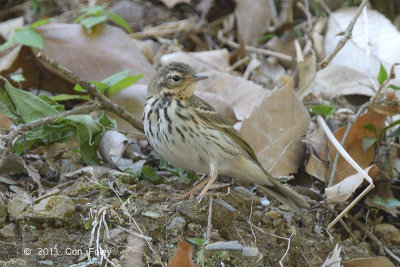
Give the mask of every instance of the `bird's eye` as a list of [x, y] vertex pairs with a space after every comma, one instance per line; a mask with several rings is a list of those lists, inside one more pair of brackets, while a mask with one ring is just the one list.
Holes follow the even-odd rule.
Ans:
[[178, 82], [182, 79], [177, 75], [173, 75], [172, 78], [174, 82]]

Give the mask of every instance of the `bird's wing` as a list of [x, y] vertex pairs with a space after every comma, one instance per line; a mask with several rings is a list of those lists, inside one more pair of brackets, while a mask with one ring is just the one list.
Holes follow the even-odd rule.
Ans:
[[228, 137], [242, 148], [243, 148], [248, 155], [253, 160], [258, 164], [260, 164], [253, 150], [247, 143], [224, 117], [220, 114], [211, 106], [197, 96], [192, 96], [189, 100], [193, 107], [195, 112], [202, 121], [203, 122], [225, 133]]

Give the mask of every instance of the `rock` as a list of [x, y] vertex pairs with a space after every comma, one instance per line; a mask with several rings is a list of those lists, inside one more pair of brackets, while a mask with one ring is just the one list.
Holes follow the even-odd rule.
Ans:
[[243, 256], [252, 257], [258, 256], [259, 252], [257, 247], [244, 247], [242, 252]]
[[183, 230], [186, 224], [186, 221], [181, 217], [175, 217], [167, 227], [167, 230], [179, 230], [177, 231]]
[[213, 199], [212, 223], [212, 224], [221, 229], [225, 230], [230, 228], [235, 225], [231, 222], [235, 222], [237, 214], [237, 210], [229, 204], [223, 200], [219, 199]]
[[199, 204], [196, 199], [191, 199], [193, 200], [188, 200], [182, 203], [181, 208], [179, 211], [181, 214], [189, 218], [190, 220], [200, 224], [204, 225], [207, 223], [208, 211], [208, 201], [203, 200]]
[[4, 228], [0, 229], [0, 239], [3, 240], [13, 240], [17, 239], [18, 235], [18, 227], [17, 225], [13, 223], [8, 223]]
[[18, 215], [20, 215], [21, 212], [24, 211], [27, 206], [33, 204], [33, 199], [27, 194], [23, 194], [19, 195], [15, 195], [12, 200], [8, 203], [7, 208], [10, 220], [12, 221], [16, 219]]
[[163, 216], [158, 213], [150, 211], [147, 211], [142, 213], [143, 216], [151, 218], [156, 219], [163, 217]]
[[54, 262], [51, 260], [42, 260], [38, 262], [42, 265], [41, 266], [45, 267], [48, 266], [54, 266]]
[[25, 210], [16, 217], [17, 220], [37, 220], [44, 221], [57, 220], [65, 222], [69, 222], [72, 218], [71, 214], [72, 215], [75, 211], [75, 205], [73, 201], [68, 196], [64, 196], [60, 195], [61, 196], [51, 196], [47, 198], [42, 200], [37, 204], [36, 204], [31, 207], [28, 206]]
[[237, 241], [229, 241], [227, 242], [217, 242], [210, 244], [205, 247], [206, 250], [227, 250], [242, 251], [244, 247]]

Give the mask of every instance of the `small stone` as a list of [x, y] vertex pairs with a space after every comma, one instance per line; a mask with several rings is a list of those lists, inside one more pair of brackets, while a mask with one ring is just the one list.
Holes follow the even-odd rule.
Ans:
[[270, 201], [265, 197], [261, 197], [260, 200], [261, 207], [262, 206], [266, 206], [270, 205]]
[[266, 212], [265, 215], [275, 220], [276, 219], [282, 218], [280, 217], [282, 216], [278, 213], [274, 211], [268, 211], [270, 212]]
[[[193, 200], [188, 200], [182, 203], [181, 207], [179, 211], [181, 214], [187, 217], [192, 221], [197, 222], [195, 223], [205, 224], [207, 223], [208, 207], [208, 202], [206, 203], [207, 202], [203, 200], [203, 201], [199, 203], [196, 199], [191, 199]], [[205, 207], [207, 204], [207, 208]]]
[[185, 219], [181, 217], [175, 217], [167, 227], [167, 230], [181, 230], [185, 227], [186, 223]]
[[242, 253], [243, 256], [252, 257], [253, 257], [257, 256], [259, 252], [257, 247], [244, 247]]
[[210, 244], [205, 247], [206, 250], [230, 250], [241, 251], [243, 250], [243, 246], [237, 241], [230, 241], [226, 242], [218, 242]]
[[54, 266], [54, 262], [51, 260], [43, 260], [39, 261], [40, 265], [45, 267], [46, 266]]
[[8, 203], [7, 207], [10, 220], [15, 220], [17, 216], [21, 214], [25, 209], [27, 206], [33, 204], [33, 200], [32, 199], [29, 195], [25, 194], [21, 194], [23, 195], [15, 195], [12, 200]]
[[143, 212], [142, 215], [148, 217], [155, 219], [161, 218], [163, 216], [158, 213], [150, 211], [145, 211], [147, 212]]
[[0, 230], [0, 239], [5, 240], [11, 240], [16, 239], [18, 235], [17, 233], [18, 229], [17, 225], [13, 223], [9, 223], [1, 229]]
[[237, 210], [229, 204], [223, 200], [219, 199], [214, 199], [213, 202], [212, 220], [212, 224], [219, 228], [224, 229], [228, 229], [234, 225], [233, 223], [236, 219], [237, 214]]

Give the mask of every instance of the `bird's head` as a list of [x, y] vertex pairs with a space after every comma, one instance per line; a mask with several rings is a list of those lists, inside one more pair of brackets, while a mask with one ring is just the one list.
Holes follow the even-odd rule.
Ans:
[[148, 92], [148, 96], [161, 95], [170, 95], [181, 98], [188, 98], [192, 96], [197, 82], [208, 77], [197, 75], [194, 71], [188, 64], [176, 62], [173, 62], [161, 68], [152, 79], [149, 85]]

